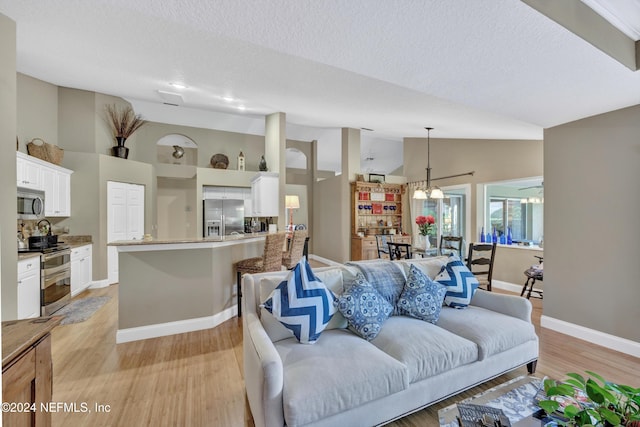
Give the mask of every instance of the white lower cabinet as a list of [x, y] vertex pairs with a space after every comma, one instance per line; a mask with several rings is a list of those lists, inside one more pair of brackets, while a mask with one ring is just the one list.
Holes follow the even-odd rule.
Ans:
[[17, 318], [22, 319], [40, 317], [40, 308], [41, 304], [40, 299], [40, 257], [32, 257], [18, 262], [17, 307]]
[[92, 245], [90, 244], [71, 249], [71, 297], [75, 296], [87, 288], [92, 283]]

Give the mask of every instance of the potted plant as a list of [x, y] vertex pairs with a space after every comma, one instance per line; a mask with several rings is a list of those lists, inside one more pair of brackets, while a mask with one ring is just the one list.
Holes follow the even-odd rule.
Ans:
[[572, 426], [619, 426], [636, 427], [640, 426], [640, 388], [617, 384], [606, 381], [599, 375], [590, 371], [586, 371], [589, 377], [585, 378], [577, 373], [567, 373], [568, 378], [562, 382], [548, 379], [544, 381], [544, 388], [547, 400], [541, 400], [538, 404], [547, 414], [560, 413], [567, 419], [565, 425]]
[[119, 107], [112, 104], [106, 105], [106, 110], [109, 124], [112, 129], [117, 145], [112, 148], [112, 154], [117, 157], [128, 158], [129, 148], [125, 147], [126, 139], [147, 122], [139, 115], [135, 114], [132, 107], [128, 105], [124, 107]]

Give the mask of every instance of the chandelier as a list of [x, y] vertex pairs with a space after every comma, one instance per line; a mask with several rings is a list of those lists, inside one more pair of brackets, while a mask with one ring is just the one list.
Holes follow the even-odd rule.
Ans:
[[426, 180], [424, 188], [419, 187], [414, 191], [413, 198], [416, 199], [444, 199], [444, 192], [437, 186], [432, 186], [431, 181], [451, 178], [468, 175], [473, 175], [475, 171], [435, 178], [431, 178], [430, 155], [430, 131], [434, 129], [431, 127], [424, 127], [427, 131], [427, 157]]

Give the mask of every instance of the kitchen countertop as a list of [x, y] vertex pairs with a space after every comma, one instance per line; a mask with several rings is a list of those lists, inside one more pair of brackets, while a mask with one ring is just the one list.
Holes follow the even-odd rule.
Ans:
[[52, 316], [50, 317], [43, 317], [32, 319], [28, 319], [2, 322], [2, 355], [3, 367], [9, 362], [48, 333], [61, 322], [64, 316]]
[[40, 252], [25, 252], [23, 253], [18, 253], [18, 261], [26, 260], [27, 259], [32, 258], [39, 257], [43, 254]]
[[219, 237], [197, 238], [167, 239], [152, 239], [117, 241], [109, 243], [108, 246], [136, 246], [151, 245], [174, 244], [213, 243], [238, 241], [265, 237], [269, 232], [262, 232], [260, 233], [251, 233], [225, 236]]

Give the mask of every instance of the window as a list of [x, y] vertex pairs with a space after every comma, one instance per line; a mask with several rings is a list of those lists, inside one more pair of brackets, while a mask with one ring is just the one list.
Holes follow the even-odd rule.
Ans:
[[513, 240], [534, 243], [539, 242], [543, 235], [543, 219], [544, 203], [542, 177], [522, 180], [500, 182], [485, 185], [485, 207], [484, 220], [478, 223], [484, 227], [485, 234], [492, 233], [494, 228], [498, 236], [506, 234], [510, 226]]
[[465, 205], [466, 195], [465, 188], [462, 189], [444, 190], [445, 199], [439, 200], [430, 199], [414, 201], [419, 204], [415, 217], [419, 215], [432, 215], [436, 220], [436, 227], [429, 237], [432, 246], [437, 246], [441, 235], [465, 236], [466, 226]]

